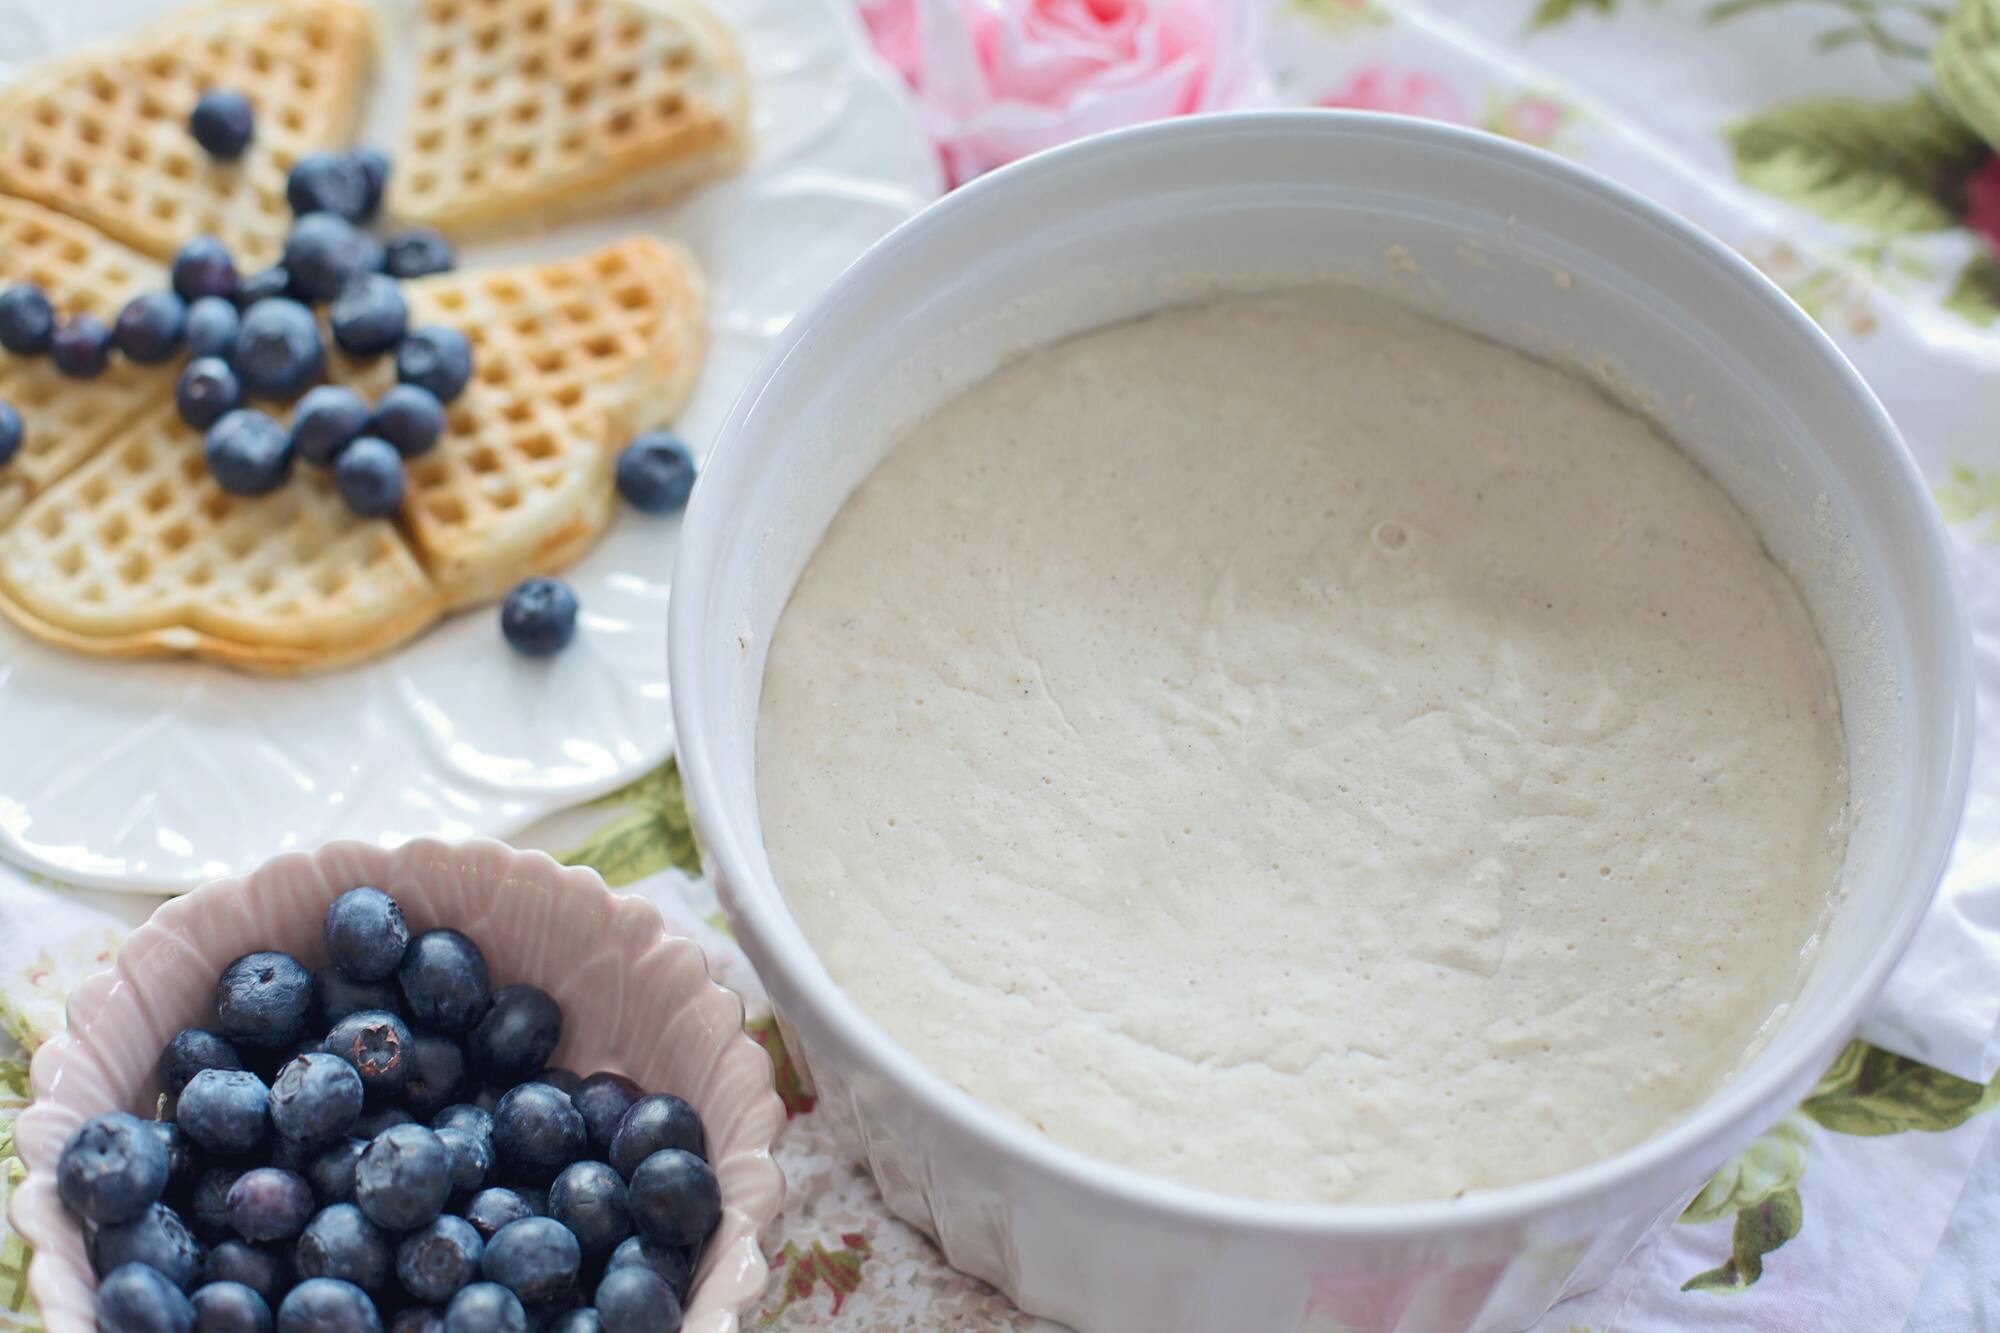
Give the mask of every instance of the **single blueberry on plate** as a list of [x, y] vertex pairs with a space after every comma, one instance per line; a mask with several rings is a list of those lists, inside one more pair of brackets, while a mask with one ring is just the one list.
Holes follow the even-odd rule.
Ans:
[[350, 1014], [330, 1029], [325, 1040], [325, 1051], [344, 1059], [359, 1072], [366, 1091], [372, 1099], [394, 1094], [401, 1089], [409, 1073], [408, 1054], [413, 1038], [409, 1027], [395, 1013], [378, 1010]]
[[442, 403], [450, 403], [464, 390], [472, 375], [471, 347], [465, 336], [454, 329], [441, 326], [424, 326], [411, 331], [396, 350], [395, 361], [399, 381], [429, 390]]
[[[329, 1028], [354, 1013], [370, 1010], [397, 1011], [400, 1007], [400, 995], [392, 981], [357, 982], [336, 967], [330, 964], [314, 972], [314, 1019], [323, 1028]], [[299, 437], [295, 427], [294, 433], [295, 449]]]
[[299, 1235], [315, 1212], [316, 1202], [309, 1184], [300, 1174], [269, 1165], [246, 1170], [232, 1185], [226, 1200], [230, 1227], [245, 1240], [260, 1242], [291, 1240]]
[[543, 1333], [602, 1333], [603, 1325], [595, 1308], [585, 1306], [567, 1310], [550, 1318], [543, 1326]]
[[290, 1262], [282, 1250], [276, 1247], [254, 1245], [231, 1237], [212, 1246], [202, 1264], [200, 1279], [202, 1283], [233, 1282], [248, 1286], [269, 1302], [275, 1302], [292, 1281]]
[[430, 1125], [435, 1130], [450, 1128], [461, 1129], [490, 1140], [492, 1132], [492, 1117], [489, 1111], [465, 1102], [458, 1102], [442, 1109], [431, 1118]]
[[99, 320], [90, 314], [78, 314], [61, 323], [55, 330], [50, 351], [52, 362], [58, 372], [70, 378], [89, 379], [101, 374], [107, 368], [111, 346], [111, 331]]
[[218, 357], [226, 360], [233, 356], [240, 327], [241, 315], [235, 304], [223, 298], [210, 296], [199, 298], [188, 305], [185, 324], [186, 344], [192, 357]]
[[720, 1220], [721, 1204], [718, 1180], [709, 1165], [697, 1155], [678, 1149], [664, 1149], [646, 1158], [630, 1176], [628, 1202], [636, 1229], [649, 1238], [668, 1245], [694, 1246], [705, 1242]]
[[451, 1191], [450, 1166], [446, 1150], [433, 1131], [418, 1125], [398, 1125], [376, 1135], [362, 1155], [356, 1173], [355, 1201], [367, 1217], [377, 1225], [399, 1231], [421, 1226], [439, 1214]]
[[419, 226], [397, 231], [385, 241], [384, 271], [393, 277], [406, 280], [449, 271], [455, 267], [455, 253], [446, 238], [433, 228]]
[[645, 1266], [627, 1265], [608, 1270], [596, 1288], [594, 1304], [605, 1333], [676, 1333], [683, 1321], [678, 1295], [666, 1281]]
[[309, 1160], [305, 1174], [322, 1206], [352, 1200], [355, 1174], [361, 1155], [370, 1140], [356, 1136], [345, 1138], [324, 1148]]
[[499, 988], [493, 994], [491, 1007], [467, 1039], [466, 1050], [472, 1067], [491, 1081], [512, 1083], [527, 1079], [544, 1066], [560, 1041], [564, 1019], [558, 1002], [537, 986], [517, 984]]
[[266, 1298], [249, 1286], [234, 1282], [207, 1282], [193, 1291], [191, 1298], [197, 1317], [196, 1333], [271, 1333], [272, 1315]]
[[168, 1167], [167, 1192], [182, 1195], [192, 1187], [200, 1173], [200, 1164], [195, 1146], [177, 1124], [170, 1120], [142, 1121], [160, 1141], [167, 1154]]
[[638, 1099], [626, 1112], [613, 1136], [607, 1159], [628, 1181], [641, 1162], [654, 1153], [669, 1148], [684, 1150], [699, 1157], [705, 1157], [705, 1135], [699, 1116], [691, 1105], [673, 1094], [653, 1094]]
[[364, 1086], [358, 1071], [339, 1055], [313, 1052], [294, 1059], [279, 1071], [269, 1093], [269, 1114], [275, 1131], [298, 1144], [316, 1147], [345, 1136], [363, 1108]]
[[573, 1099], [583, 1080], [573, 1071], [563, 1067], [553, 1066], [546, 1066], [531, 1076], [528, 1081], [544, 1083], [554, 1087]]
[[147, 292], [134, 297], [122, 308], [114, 323], [113, 346], [136, 364], [158, 364], [170, 359], [181, 347], [186, 334], [188, 305], [173, 292]]
[[245, 310], [238, 336], [234, 365], [247, 394], [288, 400], [314, 384], [324, 372], [325, 354], [317, 323], [308, 307], [294, 300], [278, 298], [258, 302]]
[[533, 1217], [507, 1224], [486, 1243], [480, 1266], [485, 1279], [505, 1286], [530, 1307], [562, 1299], [576, 1280], [581, 1266], [581, 1252], [576, 1238], [565, 1226], [547, 1217]]
[[397, 280], [372, 271], [354, 276], [332, 301], [328, 313], [334, 342], [345, 352], [356, 357], [375, 356], [387, 351], [400, 342], [407, 330], [408, 310]]
[[155, 1203], [129, 1221], [98, 1227], [90, 1237], [92, 1265], [99, 1274], [106, 1274], [128, 1263], [142, 1263], [163, 1275], [184, 1290], [193, 1286], [200, 1272], [201, 1245], [178, 1214], [164, 1204]]
[[476, 1230], [462, 1218], [443, 1215], [405, 1237], [398, 1246], [395, 1269], [406, 1291], [421, 1302], [446, 1303], [457, 1291], [480, 1277], [480, 1260], [485, 1244]]
[[324, 1208], [306, 1225], [293, 1251], [293, 1264], [300, 1278], [334, 1278], [373, 1292], [386, 1285], [392, 1267], [394, 1242], [352, 1203], [338, 1203]]
[[390, 159], [382, 150], [370, 145], [362, 145], [351, 150], [349, 156], [362, 173], [366, 184], [360, 221], [366, 221], [374, 217], [379, 210], [391, 169]]
[[240, 286], [240, 279], [232, 257], [219, 238], [206, 234], [188, 242], [175, 254], [171, 268], [172, 289], [184, 300], [190, 302], [205, 296], [235, 298]]
[[443, 1333], [526, 1333], [530, 1326], [524, 1307], [514, 1293], [503, 1286], [490, 1282], [473, 1283], [459, 1291], [445, 1311]]
[[196, 1317], [194, 1307], [184, 1292], [166, 1277], [142, 1264], [132, 1263], [106, 1274], [98, 1287], [95, 1311], [97, 1333], [193, 1333]]
[[170, 1164], [166, 1145], [148, 1123], [128, 1113], [110, 1112], [86, 1120], [69, 1139], [59, 1157], [56, 1178], [58, 1195], [76, 1215], [99, 1224], [121, 1223], [138, 1216], [161, 1197], [169, 1178]]
[[475, 943], [461, 933], [447, 928], [420, 933], [411, 943], [398, 974], [409, 1016], [418, 1024], [448, 1034], [462, 1034], [476, 1025], [490, 1003], [492, 989], [484, 956]]
[[433, 1130], [446, 1149], [453, 1193], [463, 1195], [483, 1189], [493, 1174], [494, 1157], [490, 1139], [465, 1129], [445, 1128]]
[[506, 1188], [486, 1188], [469, 1200], [460, 1213], [480, 1234], [482, 1239], [490, 1241], [493, 1235], [508, 1224], [536, 1215], [534, 1210], [518, 1191]]
[[377, 402], [369, 424], [369, 432], [391, 443], [404, 457], [413, 457], [426, 452], [436, 445], [445, 428], [446, 416], [442, 404], [429, 391], [413, 385], [398, 384], [385, 392]]
[[547, 1183], [583, 1154], [588, 1140], [582, 1119], [566, 1096], [547, 1084], [525, 1083], [504, 1094], [494, 1115], [494, 1148], [502, 1169], [511, 1177], [533, 1184]]
[[572, 1094], [572, 1101], [584, 1119], [592, 1146], [601, 1153], [607, 1153], [619, 1123], [626, 1112], [644, 1094], [639, 1085], [629, 1078], [609, 1071], [598, 1071], [584, 1078]]
[[633, 1234], [626, 1184], [616, 1171], [601, 1161], [579, 1161], [566, 1168], [551, 1185], [549, 1195], [549, 1215], [574, 1233], [586, 1263], [596, 1263], [611, 1254], [617, 1246]]
[[406, 478], [401, 454], [387, 442], [372, 435], [363, 435], [351, 443], [336, 459], [333, 470], [336, 489], [351, 512], [361, 518], [380, 518], [395, 513], [402, 503], [406, 487]]
[[692, 1284], [693, 1266], [689, 1250], [683, 1247], [664, 1245], [641, 1236], [633, 1236], [621, 1243], [607, 1260], [607, 1269], [633, 1264], [647, 1267], [666, 1280], [684, 1304]]
[[389, 1333], [445, 1333], [444, 1311], [435, 1307], [423, 1306], [411, 1306], [398, 1312], [389, 1324]]
[[620, 453], [616, 467], [616, 482], [621, 495], [634, 507], [648, 514], [664, 514], [684, 508], [696, 480], [696, 466], [691, 450], [675, 435], [660, 430], [637, 435]]
[[382, 1333], [381, 1317], [366, 1292], [351, 1283], [329, 1278], [309, 1278], [288, 1292], [277, 1311], [276, 1333]]
[[365, 1111], [362, 1117], [358, 1119], [353, 1128], [354, 1136], [371, 1139], [388, 1129], [401, 1125], [417, 1123], [407, 1110], [400, 1106], [388, 1105]]
[[319, 150], [302, 157], [289, 173], [286, 184], [286, 199], [293, 212], [301, 216], [323, 213], [335, 215], [351, 222], [361, 220], [367, 211], [370, 190], [367, 169], [352, 154]]
[[348, 387], [321, 385], [308, 390], [299, 400], [290, 419], [294, 446], [300, 457], [316, 465], [331, 466], [342, 450], [361, 434], [367, 423], [368, 409], [365, 400]]
[[291, 292], [303, 300], [321, 302], [333, 300], [359, 275], [378, 270], [382, 255], [380, 244], [349, 221], [330, 212], [313, 212], [299, 218], [289, 231], [283, 251], [283, 266], [289, 274]]
[[378, 888], [363, 886], [345, 891], [328, 906], [323, 918], [323, 937], [330, 961], [352, 978], [362, 981], [383, 981], [393, 976], [402, 963], [411, 936], [398, 903]]
[[233, 161], [242, 155], [254, 137], [254, 114], [251, 103], [242, 93], [228, 89], [211, 89], [201, 95], [190, 114], [189, 125], [192, 136], [208, 155], [222, 161]]
[[573, 640], [579, 607], [575, 593], [562, 581], [547, 576], [534, 576], [517, 583], [506, 595], [501, 607], [501, 625], [504, 638], [514, 650], [528, 657], [550, 657], [563, 650]]
[[175, 391], [176, 406], [180, 418], [191, 427], [204, 431], [240, 406], [242, 398], [241, 384], [233, 368], [220, 357], [198, 357], [187, 364], [179, 374]]
[[[241, 496], [259, 496], [277, 489], [290, 475], [293, 457], [289, 434], [281, 423], [264, 412], [240, 408], [225, 415], [206, 431], [203, 456], [209, 473], [224, 491]], [[304, 992], [308, 1008], [311, 996], [310, 977], [308, 973]], [[247, 1041], [234, 1031], [230, 1036]]]
[[462, 1090], [465, 1074], [465, 1056], [457, 1042], [440, 1034], [420, 1031], [415, 1033], [409, 1055], [409, 1071], [403, 1091], [403, 1104], [419, 1119], [432, 1117], [454, 1101]]
[[33, 284], [19, 283], [0, 291], [0, 347], [16, 355], [37, 355], [48, 351], [52, 343], [56, 322], [53, 307], [41, 289]]
[[312, 999], [311, 973], [288, 953], [261, 950], [236, 958], [220, 973], [215, 992], [218, 1027], [222, 1035], [236, 1045], [268, 1049], [287, 1048], [302, 1039]]
[[196, 1144], [211, 1152], [232, 1157], [244, 1155], [264, 1144], [268, 1130], [268, 1087], [250, 1071], [210, 1069], [198, 1072], [190, 1079], [175, 1105], [175, 1120]]
[[290, 272], [281, 265], [274, 265], [247, 275], [241, 279], [235, 302], [240, 312], [262, 300], [289, 297], [293, 296]]
[[25, 436], [25, 428], [18, 411], [10, 404], [0, 400], [0, 467], [10, 462], [18, 453]]
[[227, 1214], [227, 1194], [234, 1182], [244, 1171], [238, 1167], [222, 1166], [209, 1168], [201, 1174], [189, 1199], [186, 1219], [197, 1234], [211, 1241], [219, 1240], [230, 1235]]

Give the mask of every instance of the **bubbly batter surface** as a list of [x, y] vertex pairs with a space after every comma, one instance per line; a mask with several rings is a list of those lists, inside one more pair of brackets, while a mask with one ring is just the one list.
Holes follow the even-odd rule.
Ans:
[[1219, 1191], [1301, 1201], [1424, 1199], [1545, 1176], [1649, 1137], [1713, 1091], [1796, 987], [1844, 852], [1842, 735], [1828, 667], [1801, 600], [1720, 490], [1653, 428], [1564, 371], [1361, 297], [1322, 292], [1232, 299], [1107, 328], [1027, 355], [923, 421], [849, 501], [806, 570], [772, 641], [759, 718], [759, 807], [778, 883], [834, 977], [897, 1039], [976, 1097], [1075, 1148]]

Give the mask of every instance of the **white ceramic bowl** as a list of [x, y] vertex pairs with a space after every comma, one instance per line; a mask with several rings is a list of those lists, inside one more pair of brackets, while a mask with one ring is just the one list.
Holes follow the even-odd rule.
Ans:
[[[953, 1264], [997, 1284], [1024, 1307], [1097, 1333], [1328, 1328], [1426, 1333], [1527, 1327], [1561, 1296], [1598, 1282], [1720, 1163], [1795, 1103], [1857, 1025], [1928, 905], [1956, 828], [1967, 775], [1971, 700], [1968, 635], [1942, 531], [1921, 481], [1882, 408], [1831, 344], [1785, 296], [1727, 249], [1637, 196], [1561, 160], [1480, 134], [1393, 117], [1281, 111], [1167, 123], [1074, 144], [1001, 171], [949, 196], [880, 243], [788, 331], [725, 423], [691, 506], [671, 595], [671, 680], [686, 788], [731, 920], [787, 1023], [787, 1036], [895, 1211], [933, 1234]], [[1847, 724], [1855, 818], [1840, 904], [1801, 995], [1767, 1046], [1701, 1107], [1647, 1143], [1557, 1177], [1446, 1201], [1391, 1205], [1285, 1205], [1219, 1196], [1087, 1158], [1000, 1118], [894, 1045], [831, 979], [788, 912], [762, 847], [754, 789], [754, 730], [766, 645], [797, 577], [831, 519], [906, 423], [1024, 347], [1214, 290], [1340, 277], [1391, 292], [1494, 339], [1584, 366], [1656, 417], [1735, 499], [1802, 590], [1830, 651]]]
[[230, 960], [257, 949], [277, 947], [314, 966], [324, 960], [321, 924], [326, 905], [347, 888], [370, 883], [393, 895], [417, 930], [452, 925], [479, 942], [497, 984], [532, 981], [562, 1003], [566, 1022], [557, 1062], [584, 1071], [608, 1068], [686, 1098], [703, 1117], [725, 1213], [708, 1246], [685, 1312], [686, 1333], [736, 1333], [745, 1307], [762, 1293], [770, 1274], [759, 1236], [776, 1222], [785, 1181], [769, 1150], [785, 1119], [766, 1053], [743, 1032], [741, 998], [710, 980], [701, 947], [667, 933], [657, 909], [642, 899], [612, 894], [594, 871], [561, 866], [543, 852], [519, 852], [498, 842], [418, 840], [391, 852], [353, 841], [279, 857], [249, 875], [217, 881], [165, 904], [128, 940], [111, 969], [85, 980], [70, 997], [66, 1030], [38, 1050], [31, 1068], [34, 1103], [16, 1120], [15, 1142], [29, 1173], [11, 1199], [10, 1218], [35, 1251], [28, 1284], [51, 1333], [82, 1333], [94, 1327], [94, 1286], [80, 1228], [56, 1195], [53, 1170], [62, 1147], [84, 1118], [114, 1108], [151, 1115], [160, 1090], [155, 1066], [162, 1046], [176, 1030], [211, 1022], [216, 978]]

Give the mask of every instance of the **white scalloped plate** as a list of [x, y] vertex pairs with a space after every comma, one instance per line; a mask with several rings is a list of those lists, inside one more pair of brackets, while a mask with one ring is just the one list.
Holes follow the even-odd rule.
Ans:
[[[659, 763], [673, 748], [665, 672], [666, 598], [679, 522], [626, 512], [569, 576], [584, 606], [578, 642], [553, 663], [526, 662], [504, 647], [491, 608], [457, 616], [386, 659], [349, 670], [291, 681], [248, 677], [198, 663], [112, 663], [45, 648], [0, 621], [0, 852], [67, 882], [143, 891], [180, 890], [337, 837], [391, 846], [415, 836], [508, 835], [546, 814], [605, 791]], [[900, 92], [872, 55], [844, 0], [708, 0], [738, 27], [755, 83], [758, 151], [751, 169], [672, 208], [618, 214], [539, 237], [465, 249], [464, 263], [509, 262], [577, 252], [634, 230], [655, 230], [691, 244], [709, 275], [713, 303], [709, 357], [680, 429], [700, 453], [749, 372], [789, 319], [871, 243], [941, 192], [937, 163]], [[33, 58], [173, 8], [172, 0], [92, 0], [88, 5], [0, 0], [0, 77]], [[384, 58], [371, 111], [374, 140], [388, 142], [399, 85], [395, 33], [408, 17], [404, 0], [386, 7]]]

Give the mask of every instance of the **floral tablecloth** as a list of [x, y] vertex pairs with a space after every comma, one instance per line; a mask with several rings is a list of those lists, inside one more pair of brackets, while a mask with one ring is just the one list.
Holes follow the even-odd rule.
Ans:
[[[1886, 401], [1934, 483], [1966, 572], [1982, 673], [1982, 742], [1964, 835], [1937, 910], [1870, 1026], [1801, 1105], [1722, 1171], [1656, 1245], [1630, 1259], [1605, 1287], [1559, 1306], [1540, 1327], [1560, 1333], [1687, 1329], [1934, 1331], [2000, 1328], [2000, 1115], [2000, 823], [2000, 322], [2000, 0], [1300, 0], [1281, 0], [1260, 18], [1276, 100], [1405, 112], [1474, 125], [1580, 159], [1683, 212], [1749, 256], [1835, 335]], [[758, 987], [698, 872], [672, 765], [611, 797], [543, 824], [521, 841], [597, 867], [611, 882], [659, 903], [672, 927], [703, 940], [721, 977], [753, 997], [752, 1031], [772, 1050], [791, 1120], [779, 1152], [792, 1187], [776, 1248], [776, 1276], [750, 1326], [864, 1331], [1049, 1329], [948, 1267], [918, 1233], [887, 1216], [866, 1175], [837, 1152], [784, 1053]], [[146, 903], [58, 886], [0, 866], [0, 1196], [18, 1176], [6, 1129], [27, 1094], [25, 1055], [60, 1026], [67, 988], [108, 961]], [[20, 1240], [0, 1226], [0, 1328], [35, 1328]]]

